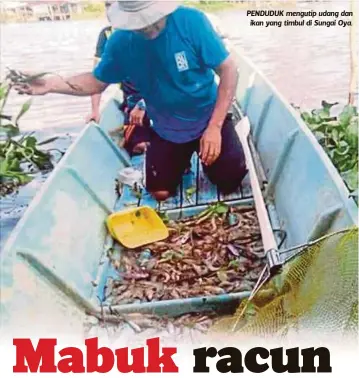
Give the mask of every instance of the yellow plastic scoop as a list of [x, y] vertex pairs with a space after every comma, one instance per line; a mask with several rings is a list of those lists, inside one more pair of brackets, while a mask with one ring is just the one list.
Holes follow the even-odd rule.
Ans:
[[132, 208], [112, 214], [107, 218], [107, 226], [112, 237], [128, 248], [132, 249], [161, 240], [165, 239], [170, 235], [167, 228], [155, 210], [147, 206], [142, 207]]

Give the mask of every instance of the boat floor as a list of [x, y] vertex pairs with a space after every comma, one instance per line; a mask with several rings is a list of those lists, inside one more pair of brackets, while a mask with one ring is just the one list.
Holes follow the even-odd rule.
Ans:
[[[201, 162], [196, 153], [192, 155], [191, 164], [191, 168], [190, 172], [184, 175], [181, 183], [177, 189], [177, 194], [160, 203], [155, 200], [144, 188], [141, 193], [128, 186], [123, 184], [119, 189], [118, 197], [114, 209], [115, 212], [130, 207], [149, 206], [161, 212], [174, 211], [177, 217], [194, 215], [197, 211], [198, 207], [202, 208], [220, 201], [235, 205], [249, 205], [253, 204], [253, 198], [249, 175], [247, 174], [237, 191], [229, 195], [224, 196], [218, 190], [216, 185], [213, 185], [203, 171]], [[105, 293], [106, 288], [110, 281], [118, 279], [118, 272], [109, 261], [105, 264], [101, 264], [98, 279], [99, 284], [93, 294], [93, 298], [96, 302], [99, 298], [103, 306], [109, 306]], [[264, 190], [267, 181], [257, 152], [250, 138], [249, 139], [249, 145], [251, 150], [261, 189]], [[131, 158], [131, 166], [139, 171], [143, 172], [144, 166], [144, 155], [138, 155]], [[188, 298], [186, 304], [192, 306], [197, 306], [202, 307], [196, 302], [199, 298]], [[135, 302], [125, 311], [137, 311], [140, 309]], [[181, 301], [175, 301], [171, 308], [176, 308], [179, 302], [183, 308], [184, 303], [182, 299]], [[147, 311], [154, 311], [156, 304], [150, 303]], [[121, 250], [123, 249], [111, 238], [114, 243], [113, 248]], [[113, 141], [118, 144], [118, 137], [112, 135]], [[107, 251], [107, 243], [105, 243], [104, 252]], [[104, 256], [108, 256], [106, 252]]]
[[[229, 195], [223, 196], [219, 191], [216, 186], [211, 183], [204, 173], [197, 154], [194, 154], [191, 161], [191, 171], [183, 176], [181, 184], [177, 190], [177, 195], [163, 202], [159, 203], [144, 189], [140, 194], [128, 186], [123, 186], [122, 192], [118, 199], [114, 211], [118, 211], [126, 207], [149, 206], [161, 211], [183, 209], [194, 206], [199, 206], [208, 205], [215, 202], [222, 201], [233, 201], [251, 199], [252, 193], [248, 173], [237, 191]], [[135, 156], [130, 160], [134, 168], [142, 171], [144, 164], [144, 155]]]
[[[163, 212], [172, 210], [178, 211], [181, 218], [183, 209], [184, 215], [192, 213], [185, 210], [196, 209], [197, 206], [206, 206], [221, 201], [231, 204], [239, 205], [242, 203], [245, 205], [252, 204], [253, 200], [250, 182], [248, 173], [238, 190], [230, 195], [224, 196], [220, 194], [216, 186], [211, 183], [204, 173], [197, 154], [193, 154], [191, 162], [191, 171], [183, 176], [181, 184], [177, 190], [177, 195], [163, 202], [159, 203], [144, 189], [140, 196], [130, 187], [126, 185], [122, 186], [114, 211], [119, 211], [125, 208], [143, 206], [149, 206]], [[94, 298], [101, 299], [102, 305], [106, 306], [110, 304], [106, 301], [105, 288], [108, 284], [109, 280], [118, 279], [118, 273], [111, 263], [102, 265], [100, 269], [99, 284], [94, 292]], [[132, 167], [141, 171], [144, 169], [144, 155], [133, 156], [131, 160]], [[266, 182], [264, 176], [259, 175], [262, 190]], [[257, 159], [255, 159], [257, 163], [257, 171], [262, 172]], [[115, 249], [119, 248], [121, 250], [120, 246], [115, 241]]]

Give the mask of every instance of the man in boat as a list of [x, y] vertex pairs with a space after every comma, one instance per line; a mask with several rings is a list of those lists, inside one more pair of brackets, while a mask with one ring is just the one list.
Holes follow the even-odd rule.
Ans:
[[[123, 80], [118, 86], [122, 89], [124, 101], [121, 105], [121, 109], [125, 115], [122, 145], [130, 155], [135, 154], [140, 154], [144, 152], [149, 138], [148, 127], [150, 127], [150, 121], [147, 114], [145, 102], [139, 92], [130, 81]], [[94, 60], [94, 66], [96, 67], [100, 61], [105, 49], [108, 40], [114, 31], [111, 25], [102, 29], [98, 37]], [[91, 112], [86, 119], [86, 123], [93, 121], [99, 124], [100, 118], [100, 113], [101, 93], [97, 93], [91, 96]], [[109, 21], [108, 11], [114, 0], [105, 2], [106, 13]], [[120, 127], [110, 132], [114, 134], [120, 131]]]
[[[198, 152], [205, 173], [224, 195], [237, 190], [247, 172], [243, 150], [235, 129], [232, 118], [228, 113], [234, 99], [238, 76], [235, 61], [203, 12], [184, 6], [172, 1], [138, 1], [117, 1], [110, 7], [109, 16], [113, 27], [120, 29], [114, 32], [110, 39], [100, 62], [94, 71], [62, 79], [56, 76], [37, 80], [28, 85], [17, 86], [19, 93], [38, 95], [53, 93], [88, 96], [104, 91], [109, 84], [120, 82], [129, 77], [141, 93], [146, 102], [146, 106], [153, 125], [150, 130], [150, 142], [146, 154], [146, 188], [157, 200], [162, 201], [175, 194], [177, 188], [194, 152]], [[215, 71], [219, 77], [219, 87], [215, 81]]]

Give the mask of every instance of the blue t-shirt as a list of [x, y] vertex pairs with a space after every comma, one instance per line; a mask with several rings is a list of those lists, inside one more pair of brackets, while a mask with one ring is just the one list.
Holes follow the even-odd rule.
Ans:
[[149, 116], [153, 123], [153, 128], [162, 138], [177, 143], [183, 143], [191, 141], [200, 137], [207, 126], [214, 109], [217, 96], [217, 87], [213, 70], [217, 67], [228, 57], [229, 53], [221, 39], [215, 31], [205, 14], [198, 10], [181, 6], [167, 18], [166, 26], [157, 38], [150, 40], [138, 33], [131, 31], [118, 30], [110, 37], [101, 61], [94, 71], [94, 76], [99, 80], [106, 83], [116, 83], [125, 80], [130, 80], [140, 92], [145, 100]]
[[[98, 39], [95, 52], [95, 58], [101, 59], [104, 53], [107, 42], [113, 32], [112, 26], [108, 26], [103, 28], [100, 33]], [[132, 108], [136, 105], [136, 103], [142, 99], [141, 95], [133, 85], [128, 81], [121, 81], [120, 86], [121, 90], [123, 91], [124, 97], [127, 101], [130, 96], [133, 105], [129, 107]]]

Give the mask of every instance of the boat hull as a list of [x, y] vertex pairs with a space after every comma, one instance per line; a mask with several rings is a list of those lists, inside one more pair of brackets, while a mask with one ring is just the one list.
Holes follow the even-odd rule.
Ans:
[[[116, 100], [111, 100], [106, 107], [99, 126], [92, 124], [86, 126], [81, 134], [62, 159], [29, 207], [11, 235], [1, 255], [1, 283], [2, 297], [0, 317], [3, 325], [20, 323], [30, 327], [42, 317], [56, 329], [63, 322], [69, 321], [69, 312], [74, 313], [72, 319], [79, 319], [80, 324], [85, 313], [99, 310], [101, 296], [108, 277], [116, 276], [106, 254], [113, 242], [107, 233], [105, 221], [109, 214], [126, 206], [148, 205], [157, 208], [157, 203], [146, 193], [140, 202], [130, 191], [125, 191], [119, 199], [115, 189], [115, 181], [120, 169], [133, 165], [142, 166], [142, 157], [137, 157], [131, 161], [125, 151], [119, 148], [109, 136], [108, 131], [122, 124], [123, 118]], [[251, 123], [253, 145], [258, 153], [256, 164], [273, 229], [283, 231], [277, 234], [279, 243], [282, 235], [286, 236], [281, 248], [289, 248], [315, 239], [328, 233], [357, 225], [357, 207], [335, 168], [300, 117], [270, 83], [238, 49], [236, 55], [239, 73], [236, 109], [239, 116], [247, 115]], [[143, 312], [176, 315], [186, 312], [207, 310], [213, 308], [236, 306], [249, 292], [208, 298], [199, 298], [119, 306], [119, 310], [125, 312]], [[191, 203], [181, 195], [167, 202], [161, 210], [167, 211], [172, 218], [193, 215], [201, 210], [208, 204], [219, 199], [231, 201], [238, 205], [252, 205], [253, 201], [247, 179], [241, 191], [235, 197], [220, 198], [215, 187], [207, 182], [203, 188], [197, 188], [197, 194]], [[195, 176], [188, 176], [184, 181], [182, 191], [199, 181]], [[198, 167], [195, 156], [192, 164]]]

